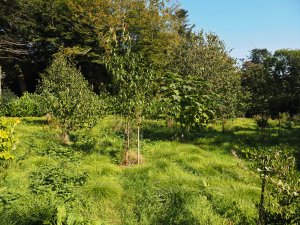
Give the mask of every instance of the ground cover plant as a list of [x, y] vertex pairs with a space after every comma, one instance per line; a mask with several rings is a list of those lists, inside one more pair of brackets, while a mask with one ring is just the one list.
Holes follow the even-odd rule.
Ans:
[[232, 122], [232, 130], [226, 133], [222, 133], [222, 122], [211, 125], [207, 128], [192, 134], [190, 142], [181, 142], [176, 134], [180, 132], [180, 127], [167, 128], [162, 121], [146, 120], [142, 134], [142, 153], [145, 161], [140, 165], [122, 166], [123, 140], [120, 116], [107, 116], [96, 127], [87, 132], [83, 130], [70, 133], [71, 142], [68, 146], [59, 140], [60, 129], [49, 126], [44, 118], [21, 118], [22, 123], [15, 128], [15, 136], [20, 140], [16, 148], [12, 153], [16, 159], [1, 166], [0, 201], [0, 221], [4, 224], [225, 224], [256, 224], [258, 217], [258, 211], [255, 205], [260, 201], [260, 177], [243, 157], [241, 149], [259, 144], [266, 147], [276, 145], [273, 141], [277, 138], [278, 142], [287, 144], [296, 151], [299, 151], [299, 126], [287, 129], [278, 136], [276, 121], [271, 121], [272, 128], [267, 128], [268, 134], [262, 137], [253, 119], [237, 119]]

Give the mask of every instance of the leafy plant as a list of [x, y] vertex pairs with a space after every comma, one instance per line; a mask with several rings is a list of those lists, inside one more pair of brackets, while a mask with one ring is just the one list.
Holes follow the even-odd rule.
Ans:
[[259, 129], [265, 130], [265, 129], [269, 127], [269, 120], [268, 116], [262, 115], [256, 115], [254, 118], [257, 125]]
[[[261, 183], [261, 190], [260, 201], [258, 205], [259, 212], [258, 223], [261, 224], [268, 224], [278, 222], [281, 224], [297, 224], [299, 221], [298, 212], [299, 214], [300, 192], [300, 181], [298, 177], [298, 173], [295, 169], [295, 160], [290, 151], [281, 147], [268, 147], [270, 148], [254, 149], [248, 149], [244, 150], [247, 156], [253, 163], [253, 167], [256, 168], [260, 175]], [[269, 201], [265, 201], [267, 196]], [[267, 206], [266, 202], [270, 202]]]
[[95, 125], [101, 113], [101, 109], [97, 95], [89, 88], [88, 83], [83, 77], [79, 70], [75, 66], [72, 62], [60, 53], [55, 56], [55, 57], [51, 65], [42, 76], [42, 83], [41, 87], [43, 96], [50, 113], [54, 115], [57, 120], [62, 131], [62, 135], [65, 142], [68, 142], [70, 131], [82, 128], [88, 128]]
[[22, 117], [35, 116], [37, 117], [42, 116], [46, 114], [46, 111], [42, 103], [42, 96], [39, 95], [34, 93], [35, 94], [31, 94], [27, 92], [21, 97], [13, 101], [9, 104], [9, 115], [15, 117]]
[[214, 93], [204, 93], [204, 88], [207, 84], [203, 80], [193, 77], [189, 77], [183, 78], [176, 74], [168, 74], [164, 79], [164, 85], [162, 89], [162, 100], [165, 104], [164, 106], [164, 110], [167, 116], [173, 118], [180, 123], [183, 133], [188, 132], [190, 128], [196, 129], [203, 126], [207, 124], [213, 116], [214, 112], [210, 107], [213, 103], [211, 97]]
[[128, 163], [128, 155], [130, 147], [130, 143], [131, 127], [135, 118], [136, 122], [138, 137], [138, 159], [139, 157], [139, 134], [141, 123], [141, 118], [146, 111], [145, 108], [149, 105], [153, 92], [154, 70], [144, 59], [142, 55], [132, 52], [131, 49], [130, 37], [124, 33], [126, 30], [124, 26], [121, 44], [113, 47], [112, 53], [103, 59], [107, 69], [111, 74], [112, 78], [112, 85], [115, 107], [116, 111], [125, 117], [125, 122], [126, 126], [125, 131], [126, 139], [124, 163], [126, 166]]
[[16, 119], [4, 118], [0, 118], [0, 160], [9, 160], [14, 158], [14, 157], [11, 153], [11, 151], [15, 150], [16, 146], [17, 139], [15, 138], [13, 134], [15, 126], [20, 123], [20, 120]]
[[74, 187], [83, 186], [85, 183], [87, 178], [87, 174], [83, 172], [76, 171], [76, 173], [72, 173], [68, 170], [70, 166], [62, 163], [59, 167], [42, 168], [37, 172], [33, 172], [30, 176], [31, 180], [30, 187], [32, 193], [37, 194], [42, 194], [47, 192], [49, 193], [53, 192], [60, 198], [66, 200], [74, 197], [73, 191]]
[[77, 214], [73, 213], [68, 213], [65, 206], [63, 205], [57, 207], [56, 224], [57, 225], [72, 225], [83, 224], [84, 220], [83, 217]]
[[18, 99], [18, 97], [9, 89], [3, 89], [0, 98], [0, 116], [10, 115], [10, 104]]

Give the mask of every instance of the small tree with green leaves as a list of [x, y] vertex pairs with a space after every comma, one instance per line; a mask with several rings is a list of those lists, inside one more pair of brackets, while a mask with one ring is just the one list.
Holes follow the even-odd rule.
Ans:
[[138, 158], [137, 162], [139, 163], [139, 135], [141, 120], [146, 107], [149, 102], [151, 95], [154, 73], [150, 65], [148, 65], [141, 55], [134, 53], [127, 49], [124, 53], [119, 53], [114, 52], [105, 59], [106, 67], [111, 74], [112, 78], [112, 85], [115, 108], [116, 111], [125, 117], [126, 129], [125, 127], [126, 143], [124, 164], [126, 165], [129, 163], [128, 156], [130, 145], [130, 125], [135, 118], [138, 132]]
[[70, 60], [63, 55], [59, 53], [56, 54], [52, 63], [50, 66], [42, 76], [42, 82], [41, 87], [45, 102], [49, 112], [56, 118], [62, 131], [63, 142], [68, 142], [69, 133], [70, 131], [82, 128], [89, 128], [95, 125], [98, 119], [101, 114], [101, 110], [98, 97], [91, 89], [81, 73]]
[[164, 110], [168, 117], [174, 118], [175, 121], [180, 123], [182, 133], [181, 135], [183, 136], [188, 133], [190, 129], [196, 129], [203, 126], [208, 123], [215, 113], [212, 109], [213, 102], [212, 100], [213, 92], [206, 92], [206, 88], [207, 83], [199, 78], [192, 76], [182, 77], [177, 74], [169, 73], [163, 79], [162, 95], [162, 99], [164, 103]]
[[[300, 207], [300, 184], [299, 173], [295, 169], [295, 159], [290, 151], [280, 147], [267, 147], [269, 148], [255, 149], [248, 149], [244, 150], [247, 156], [253, 163], [253, 167], [256, 168], [260, 175], [261, 183], [261, 188], [260, 201], [258, 205], [259, 213], [258, 224], [298, 224], [300, 221], [299, 217]], [[268, 204], [266, 204], [266, 198], [268, 198]]]

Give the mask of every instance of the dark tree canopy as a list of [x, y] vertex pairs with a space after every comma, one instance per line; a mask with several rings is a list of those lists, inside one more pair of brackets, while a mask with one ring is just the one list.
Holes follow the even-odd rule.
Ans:
[[287, 112], [293, 115], [300, 113], [300, 50], [283, 49], [275, 51], [274, 55], [265, 49], [253, 49], [249, 58], [249, 61], [246, 61], [243, 66], [243, 85], [246, 90], [250, 91], [251, 97], [250, 107], [247, 114], [251, 115], [260, 114], [276, 116], [281, 112]]

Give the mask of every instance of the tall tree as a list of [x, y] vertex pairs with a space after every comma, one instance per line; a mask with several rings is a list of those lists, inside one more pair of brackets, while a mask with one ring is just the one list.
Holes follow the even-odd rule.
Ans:
[[236, 116], [240, 107], [240, 100], [242, 97], [240, 80], [240, 76], [236, 67], [235, 66], [235, 61], [231, 58], [226, 50], [223, 42], [219, 39], [217, 35], [210, 33], [206, 34], [202, 31], [198, 33], [191, 32], [181, 38], [180, 46], [176, 49], [173, 62], [169, 65], [169, 69], [173, 72], [178, 74], [185, 79], [189, 79], [191, 77], [201, 79], [208, 84], [198, 88], [207, 93], [214, 93], [211, 99], [214, 103], [210, 108], [215, 112], [215, 116], [220, 117], [225, 119], [229, 117]]
[[296, 114], [300, 112], [300, 50], [292, 50], [284, 49], [278, 50], [273, 54], [265, 49], [253, 49], [251, 53], [248, 61], [244, 62], [242, 70], [243, 72], [243, 85], [251, 94], [251, 104], [248, 111], [248, 115], [262, 114], [276, 116], [281, 112], [287, 112], [291, 114]]
[[276, 51], [273, 56], [272, 65], [272, 75], [274, 80], [275, 86], [274, 95], [274, 99], [272, 102], [272, 109], [281, 112], [288, 112], [291, 114], [295, 114], [300, 113], [300, 50], [281, 49]]
[[[111, 31], [115, 32], [118, 40], [121, 36], [124, 25], [129, 32], [132, 42], [132, 51], [143, 54], [145, 59], [158, 67], [163, 67], [170, 60], [170, 56], [178, 44], [178, 17], [174, 16], [177, 6], [170, 1], [164, 0], [95, 0], [91, 1], [83, 0], [13, 0], [11, 1], [1, 1], [0, 30], [0, 49], [7, 48], [12, 52], [10, 59], [21, 60], [19, 67], [24, 75], [27, 84], [33, 84], [30, 90], [34, 89], [38, 72], [42, 71], [49, 63], [52, 54], [64, 49], [65, 54], [74, 55], [84, 74], [94, 86], [104, 83], [110, 82], [110, 78], [101, 60], [99, 60], [111, 45], [108, 42]], [[3, 41], [7, 34], [12, 41], [9, 46]], [[0, 64], [7, 65], [8, 59], [4, 58], [4, 51], [1, 51], [3, 60]], [[13, 71], [12, 74], [18, 74], [16, 70], [4, 67], [4, 72]], [[16, 65], [15, 61], [11, 61], [11, 65]]]

